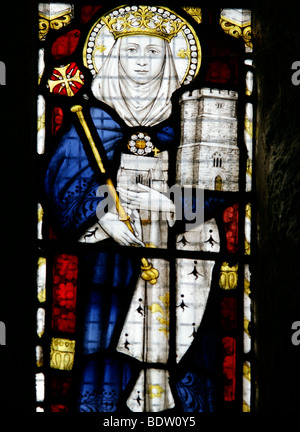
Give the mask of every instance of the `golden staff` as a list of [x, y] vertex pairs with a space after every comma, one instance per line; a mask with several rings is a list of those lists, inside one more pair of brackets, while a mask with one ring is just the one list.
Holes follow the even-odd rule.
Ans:
[[[103, 164], [102, 159], [95, 143], [92, 136], [83, 114], [83, 109], [81, 105], [74, 105], [71, 109], [72, 112], [77, 114], [78, 118], [87, 138], [96, 161], [99, 169], [102, 174], [106, 174], [106, 170]], [[118, 195], [112, 181], [109, 177], [106, 177], [106, 184], [112, 198], [118, 214], [121, 221], [125, 223], [129, 230], [134, 234], [134, 231], [130, 222], [130, 218], [125, 211], [121, 203]], [[156, 284], [159, 273], [157, 269], [153, 268], [152, 264], [148, 262], [146, 258], [142, 258], [141, 261], [142, 262], [141, 269], [142, 270], [141, 277], [152, 284]]]

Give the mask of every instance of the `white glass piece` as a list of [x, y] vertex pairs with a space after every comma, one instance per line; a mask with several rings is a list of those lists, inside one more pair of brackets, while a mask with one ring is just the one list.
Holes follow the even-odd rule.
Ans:
[[158, 412], [169, 409], [174, 408], [175, 404], [171, 391], [169, 383], [169, 375], [168, 371], [159, 369], [146, 369], [146, 371], [142, 370], [138, 379], [127, 401], [127, 405], [130, 410], [134, 412]]

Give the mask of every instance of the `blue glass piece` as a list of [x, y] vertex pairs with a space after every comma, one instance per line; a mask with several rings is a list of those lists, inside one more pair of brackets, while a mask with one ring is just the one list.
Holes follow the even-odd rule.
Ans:
[[158, 131], [156, 135], [159, 141], [163, 142], [165, 144], [173, 142], [174, 138], [174, 130], [172, 127], [168, 126], [167, 126]]
[[121, 142], [124, 136], [121, 126], [105, 111], [98, 108], [93, 107], [90, 111], [92, 117], [98, 133], [109, 160], [112, 160], [116, 149]]
[[214, 387], [214, 383], [210, 379], [202, 377], [201, 378], [196, 374], [188, 371], [181, 381], [177, 382], [176, 386], [180, 400], [181, 400], [182, 406], [184, 412], [214, 412], [214, 404], [215, 404], [213, 396], [215, 393]]
[[128, 363], [123, 362], [119, 359], [114, 359], [106, 358], [101, 361], [93, 360], [87, 362], [83, 374], [78, 404], [79, 404], [79, 412], [114, 412], [118, 411], [118, 403], [120, 392], [123, 392], [131, 376], [131, 369]]
[[[84, 293], [86, 308], [84, 322], [84, 330], [83, 345], [85, 354], [91, 354], [97, 352], [101, 349], [109, 347], [116, 326], [120, 319], [121, 312], [131, 300], [132, 291], [135, 286], [132, 282], [135, 268], [135, 272], [138, 267], [134, 267], [131, 259], [119, 254], [101, 253], [97, 254], [91, 254], [84, 257], [84, 261], [80, 261], [80, 270], [84, 272], [86, 276], [85, 295]], [[87, 286], [91, 287], [90, 292]]]

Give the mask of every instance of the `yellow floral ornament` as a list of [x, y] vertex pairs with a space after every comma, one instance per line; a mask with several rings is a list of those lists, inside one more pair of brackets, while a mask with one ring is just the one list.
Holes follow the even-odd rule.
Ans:
[[156, 398], [161, 398], [163, 393], [164, 393], [164, 389], [159, 385], [150, 385], [149, 388], [149, 396], [151, 399]]
[[161, 314], [159, 315], [161, 316], [156, 317], [157, 321], [163, 326], [159, 328], [159, 331], [164, 332], [167, 336], [169, 332], [169, 322], [170, 318], [169, 303], [169, 292], [168, 292], [164, 295], [158, 297], [162, 304], [156, 303], [155, 303], [148, 307], [152, 314], [157, 313]]

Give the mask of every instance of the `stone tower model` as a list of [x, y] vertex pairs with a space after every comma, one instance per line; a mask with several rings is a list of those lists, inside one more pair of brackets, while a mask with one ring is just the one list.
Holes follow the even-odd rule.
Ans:
[[237, 92], [233, 91], [205, 88], [189, 92], [185, 92], [180, 99], [181, 111], [181, 140], [177, 155], [177, 183], [181, 186], [191, 186], [211, 190], [238, 191], [239, 166], [238, 162], [239, 154], [237, 143], [237, 120], [236, 116]]

